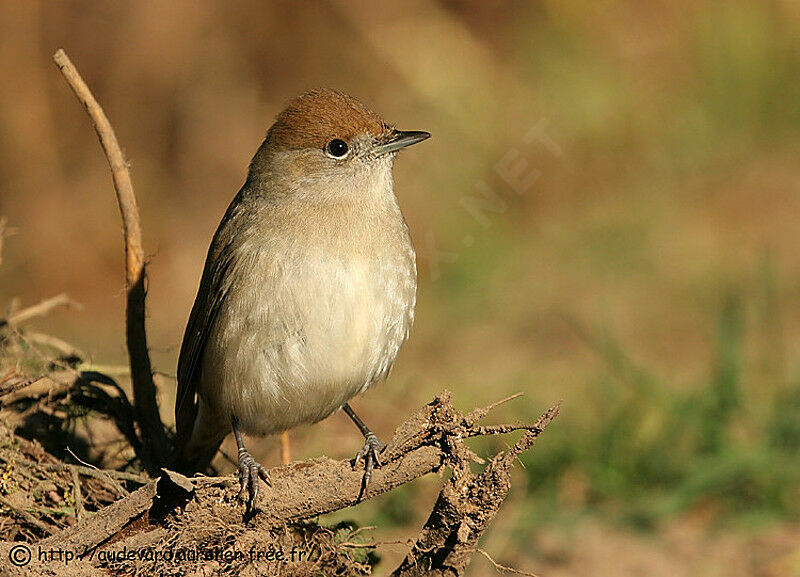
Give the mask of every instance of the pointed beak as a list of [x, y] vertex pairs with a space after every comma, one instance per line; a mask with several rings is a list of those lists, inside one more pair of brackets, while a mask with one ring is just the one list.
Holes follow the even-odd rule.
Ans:
[[402, 131], [394, 130], [385, 141], [384, 140], [373, 149], [373, 154], [382, 154], [394, 152], [427, 139], [431, 136], [430, 133], [423, 131]]

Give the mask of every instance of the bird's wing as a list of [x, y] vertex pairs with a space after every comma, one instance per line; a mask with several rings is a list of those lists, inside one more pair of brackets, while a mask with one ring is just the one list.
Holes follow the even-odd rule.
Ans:
[[234, 201], [223, 219], [210, 247], [197, 296], [189, 318], [181, 347], [178, 364], [178, 383], [175, 410], [177, 435], [176, 444], [180, 453], [191, 436], [198, 410], [196, 395], [205, 347], [217, 315], [227, 296], [230, 287], [228, 274], [234, 255], [235, 227], [230, 226], [237, 212], [237, 203]]

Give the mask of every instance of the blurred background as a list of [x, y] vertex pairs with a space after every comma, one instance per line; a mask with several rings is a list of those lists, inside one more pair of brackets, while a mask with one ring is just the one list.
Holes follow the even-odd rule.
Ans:
[[[64, 47], [109, 115], [129, 161], [141, 211], [149, 269], [149, 334], [164, 419], [172, 424], [177, 353], [211, 236], [274, 116], [293, 95], [324, 85], [353, 94], [401, 128], [429, 130], [433, 139], [400, 155], [395, 170], [397, 192], [418, 250], [420, 283], [416, 325], [388, 382], [353, 403], [364, 420], [385, 439], [407, 415], [447, 387], [462, 411], [523, 391], [526, 395], [498, 409], [491, 420], [530, 420], [561, 398], [562, 414], [518, 468], [510, 499], [481, 546], [499, 563], [542, 575], [800, 576], [800, 8], [794, 0], [506, 2], [423, 0], [377, 2], [333, 0], [311, 3], [192, 1], [86, 2], [3, 2], [0, 16], [0, 213], [16, 233], [5, 240], [0, 268], [0, 306], [29, 305], [63, 291], [84, 305], [82, 311], [62, 310], [36, 322], [36, 329], [66, 339], [108, 370], [125, 366], [123, 244], [110, 172], [89, 121], [50, 59], [57, 48]], [[380, 527], [369, 533], [380, 542], [416, 535], [442, 482], [433, 476], [322, 521], [346, 519]], [[324, 423], [292, 432], [294, 457], [352, 457], [362, 437], [343, 415], [334, 415]], [[271, 466], [279, 462], [276, 438], [251, 444], [254, 454]], [[477, 452], [491, 455], [515, 438], [475, 442]], [[390, 546], [376, 572], [391, 569], [406, 549]], [[493, 575], [493, 565], [476, 555], [472, 575]]]

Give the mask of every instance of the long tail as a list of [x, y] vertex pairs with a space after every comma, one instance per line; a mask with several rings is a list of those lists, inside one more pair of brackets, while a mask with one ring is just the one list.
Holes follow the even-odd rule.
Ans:
[[176, 417], [176, 438], [175, 451], [172, 461], [173, 468], [182, 474], [191, 475], [198, 472], [204, 473], [208, 471], [212, 462], [218, 451], [228, 431], [215, 427], [211, 430], [201, 422], [197, 422], [198, 414], [196, 405], [178, 411]]
[[176, 452], [173, 466], [179, 472], [185, 475], [191, 475], [198, 472], [205, 473], [209, 471], [211, 464], [219, 449], [224, 438], [222, 439], [202, 443], [192, 443], [188, 444], [184, 447], [176, 447]]

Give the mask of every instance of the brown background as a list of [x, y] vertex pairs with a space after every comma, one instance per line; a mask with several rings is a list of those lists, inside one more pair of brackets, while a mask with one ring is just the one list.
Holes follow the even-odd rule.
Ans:
[[[612, 387], [628, 387], [636, 370], [658, 378], [666, 397], [698, 389], [716, 364], [719, 317], [732, 301], [745, 328], [737, 357], [747, 415], [759, 424], [777, 393], [797, 384], [800, 341], [800, 163], [800, 9], [793, 1], [609, 2], [310, 2], [306, 3], [193, 1], [69, 2], [5, 2], [0, 8], [0, 208], [17, 234], [6, 240], [0, 272], [0, 306], [18, 297], [23, 306], [64, 291], [85, 306], [81, 312], [60, 311], [35, 325], [86, 350], [97, 365], [124, 365], [122, 239], [108, 168], [87, 119], [50, 60], [57, 47], [65, 48], [106, 110], [130, 161], [150, 257], [149, 328], [155, 366], [166, 375], [161, 396], [164, 419], [171, 419], [176, 356], [210, 238], [274, 115], [295, 93], [323, 85], [353, 94], [403, 129], [428, 129], [434, 138], [402, 154], [395, 165], [396, 189], [416, 243], [421, 273], [417, 323], [390, 381], [354, 404], [365, 420], [385, 438], [406, 413], [446, 386], [463, 409], [523, 390], [527, 395], [506, 414], [535, 414], [560, 397], [565, 401], [561, 426], [589, 436], [608, 419], [602, 404]], [[588, 512], [588, 521], [540, 530], [525, 519], [537, 491], [521, 486], [487, 546], [502, 561], [547, 575], [590, 574], [656, 574], [664, 559], [681, 558], [668, 574], [715, 574], [730, 554], [745, 555], [736, 535], [705, 536], [716, 515], [693, 506], [665, 519], [653, 543], [593, 510], [585, 472], [579, 468], [560, 479], [555, 500], [568, 510]], [[438, 482], [429, 478], [399, 497], [359, 508], [352, 516], [365, 524], [389, 525], [385, 535], [402, 536], [419, 523]], [[355, 430], [341, 415], [293, 433], [295, 456], [350, 456], [361, 443]], [[763, 530], [764, 539], [782, 543], [798, 510], [794, 500], [783, 520]], [[277, 461], [274, 440], [264, 441], [257, 451], [269, 464]], [[762, 529], [746, 523], [746, 538], [762, 538]], [[781, 556], [768, 547], [759, 569]], [[474, 572], [491, 571], [481, 559]]]

